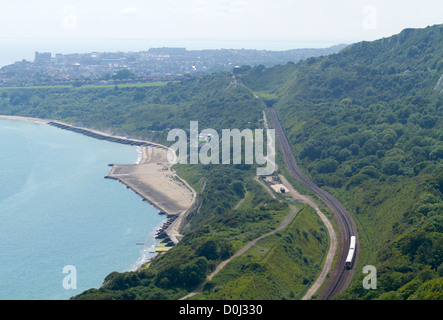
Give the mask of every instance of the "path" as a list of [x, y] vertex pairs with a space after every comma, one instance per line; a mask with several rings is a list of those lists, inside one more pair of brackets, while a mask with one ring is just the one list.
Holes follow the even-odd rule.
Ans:
[[243, 204], [246, 199], [246, 198], [248, 195], [248, 190], [245, 194], [245, 195], [234, 208], [233, 210], [238, 210], [239, 207]]
[[332, 265], [337, 249], [338, 242], [336, 233], [331, 223], [327, 217], [321, 212], [314, 200], [309, 197], [310, 196], [303, 195], [297, 192], [284, 176], [278, 175], [283, 185], [288, 189], [288, 193], [292, 196], [292, 198], [310, 206], [314, 209], [328, 230], [330, 245], [321, 274], [303, 297], [302, 300], [309, 300], [318, 290], [327, 278], [327, 274], [330, 272]]
[[232, 256], [226, 260], [220, 263], [216, 268], [206, 279], [201, 285], [192, 292], [187, 295], [179, 300], [184, 300], [189, 298], [199, 293], [200, 293], [204, 283], [211, 280], [218, 273], [233, 259], [243, 254], [259, 241], [277, 232], [282, 230], [287, 227], [294, 217], [296, 215], [297, 211], [296, 207], [290, 206], [291, 210], [290, 212], [278, 227], [274, 230], [253, 240], [247, 244]]

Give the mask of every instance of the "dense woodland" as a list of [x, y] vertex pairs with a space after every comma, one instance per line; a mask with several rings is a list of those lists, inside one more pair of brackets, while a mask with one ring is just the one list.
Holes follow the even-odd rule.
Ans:
[[[228, 73], [220, 73], [163, 85], [146, 87], [0, 89], [0, 113], [62, 120], [67, 122], [166, 143], [166, 135], [170, 128], [189, 128], [189, 121], [199, 121], [199, 129], [248, 128], [263, 128], [262, 111], [271, 105], [276, 109], [299, 163], [311, 179], [335, 195], [351, 211], [359, 229], [360, 241], [360, 257], [354, 281], [337, 299], [442, 299], [443, 269], [443, 85], [441, 81], [443, 73], [443, 25], [415, 30], [409, 29], [389, 38], [350, 45], [337, 54], [266, 68], [262, 66], [243, 68], [243, 73], [235, 77]], [[230, 256], [249, 241], [274, 229], [289, 211], [291, 205], [282, 197], [273, 200], [261, 186], [254, 181], [255, 167], [247, 165], [180, 165], [175, 168], [199, 193], [199, 206], [188, 218], [182, 242], [141, 272], [113, 273], [105, 279], [106, 285], [99, 289], [92, 289], [76, 297], [80, 299], [178, 299], [199, 285], [218, 263]], [[328, 244], [327, 233], [311, 208], [297, 205], [299, 213], [288, 228], [261, 242], [248, 253], [234, 260], [211, 281], [204, 285], [203, 292], [195, 297], [202, 299], [299, 299], [318, 273]], [[362, 286], [362, 267], [367, 264], [376, 266], [378, 277], [377, 290], [365, 290]], [[243, 203], [237, 210], [233, 207], [243, 199]]]
[[224, 128], [240, 128], [245, 124], [249, 123], [252, 130], [257, 123], [258, 119], [262, 117], [261, 113], [256, 111], [259, 105], [249, 90], [236, 84], [230, 73], [221, 73], [180, 82], [164, 82], [159, 85], [145, 86], [103, 86], [28, 88], [0, 89], [0, 109], [2, 114], [9, 115], [20, 115], [41, 118], [48, 118], [61, 120], [81, 126], [92, 127], [141, 138], [166, 142], [167, 132], [173, 128], [189, 128], [189, 121], [199, 121], [200, 129], [209, 128], [220, 130]]
[[441, 290], [443, 282], [443, 121], [443, 88], [438, 85], [443, 73], [443, 26], [435, 26], [420, 30], [408, 29], [395, 36], [373, 42], [364, 42], [351, 45], [338, 54], [310, 59], [296, 65], [290, 64], [269, 69], [256, 68], [244, 76], [241, 80], [276, 108], [299, 161], [313, 180], [336, 195], [353, 213], [359, 229], [362, 250], [359, 267], [370, 263], [378, 268], [378, 290], [370, 291], [362, 289], [361, 277], [342, 295], [342, 299], [442, 299]]

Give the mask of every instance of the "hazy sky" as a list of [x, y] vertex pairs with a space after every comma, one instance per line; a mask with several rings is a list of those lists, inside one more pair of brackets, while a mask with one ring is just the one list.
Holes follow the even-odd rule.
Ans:
[[443, 23], [443, 1], [437, 0], [273, 0], [83, 0], [0, 0], [0, 38], [118, 38], [201, 39], [326, 39], [348, 41], [372, 40], [397, 33], [407, 27], [422, 27]]

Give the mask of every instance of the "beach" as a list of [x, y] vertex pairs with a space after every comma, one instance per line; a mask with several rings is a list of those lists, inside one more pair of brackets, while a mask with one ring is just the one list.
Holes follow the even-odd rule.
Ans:
[[177, 244], [181, 237], [179, 232], [183, 218], [187, 215], [195, 200], [195, 191], [183, 180], [176, 174], [167, 158], [167, 149], [149, 146], [141, 146], [142, 156], [140, 163], [136, 164], [114, 164], [106, 177], [117, 180], [135, 192], [146, 201], [169, 217], [173, 218], [174, 222], [169, 225], [165, 232], [173, 243]]
[[0, 116], [0, 118], [30, 121], [46, 124], [87, 135], [96, 138], [113, 142], [127, 144], [137, 146], [140, 152], [140, 156], [136, 164], [109, 164], [112, 166], [106, 178], [117, 180], [140, 196], [145, 201], [149, 203], [169, 218], [165, 225], [161, 230], [166, 236], [162, 240], [176, 245], [180, 240], [182, 236], [180, 233], [182, 222], [191, 209], [196, 199], [196, 193], [188, 183], [179, 177], [172, 168], [172, 163], [169, 162], [167, 156], [170, 149], [162, 145], [146, 141], [119, 136], [87, 128], [74, 126], [55, 120], [15, 116]]

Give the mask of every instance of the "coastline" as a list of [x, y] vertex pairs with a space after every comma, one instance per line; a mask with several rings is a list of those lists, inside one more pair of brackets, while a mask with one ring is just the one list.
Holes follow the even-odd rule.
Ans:
[[28, 121], [49, 125], [62, 129], [72, 131], [98, 139], [135, 146], [140, 154], [135, 164], [113, 164], [106, 178], [116, 180], [141, 197], [145, 201], [167, 216], [166, 222], [156, 232], [155, 238], [160, 241], [155, 250], [156, 255], [143, 263], [137, 270], [144, 268], [157, 257], [177, 244], [181, 238], [180, 230], [184, 219], [194, 206], [196, 198], [196, 193], [188, 183], [177, 175], [167, 157], [169, 148], [163, 145], [141, 140], [123, 137], [87, 128], [75, 126], [55, 120], [28, 117], [0, 115], [0, 119], [4, 119]]
[[26, 117], [20, 116], [16, 116], [0, 115], [0, 119], [17, 120], [35, 122], [44, 124], [48, 124], [51, 120], [40, 118]]

